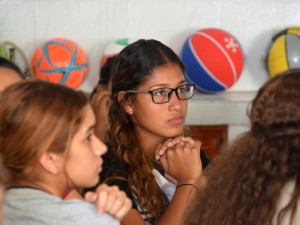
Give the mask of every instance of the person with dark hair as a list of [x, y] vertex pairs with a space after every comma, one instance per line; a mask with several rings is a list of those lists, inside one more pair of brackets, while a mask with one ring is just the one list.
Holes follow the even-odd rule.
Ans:
[[25, 76], [21, 70], [17, 65], [10, 61], [2, 57], [0, 57], [0, 92], [2, 91], [8, 86], [12, 84], [20, 81], [24, 79], [25, 77]]
[[112, 84], [111, 105], [109, 113], [109, 127], [106, 139], [109, 151], [104, 157], [104, 165], [100, 180], [110, 185], [117, 185], [126, 192], [128, 197], [133, 200], [133, 207], [121, 222], [122, 225], [133, 224], [137, 225], [154, 224], [181, 224], [184, 210], [189, 202], [189, 198], [197, 187], [193, 184], [200, 176], [202, 172], [200, 153], [201, 143], [187, 136], [189, 131], [184, 126], [188, 104], [188, 100], [193, 96], [194, 85], [186, 81], [184, 75], [185, 68], [180, 59], [172, 49], [157, 40], [147, 40], [141, 39], [127, 46], [116, 56], [112, 73]]
[[[108, 113], [111, 101], [110, 102], [111, 86], [111, 73], [113, 66], [115, 56], [111, 56], [113, 57], [108, 58], [104, 65], [100, 68], [99, 80], [97, 85], [92, 92], [90, 98], [91, 105], [95, 114], [96, 118], [95, 135], [102, 141], [104, 141], [107, 132], [108, 126]], [[82, 199], [82, 191], [81, 189], [79, 194], [79, 190], [71, 189], [64, 194], [63, 198], [67, 200], [72, 199]]]
[[7, 169], [11, 178], [5, 193], [4, 208], [4, 225], [39, 224], [74, 225], [119, 224], [118, 220], [122, 219], [131, 207], [131, 201], [127, 198], [125, 193], [119, 190], [116, 186], [110, 187], [104, 184], [99, 186], [95, 192], [90, 192], [85, 195], [86, 200], [71, 200], [65, 201], [61, 198], [67, 190], [94, 186], [99, 180], [99, 173], [102, 169], [102, 156], [108, 149], [94, 134], [95, 116], [87, 98], [84, 93], [59, 84], [38, 80], [28, 80], [11, 85], [4, 90], [0, 96], [0, 137], [1, 145], [0, 152], [3, 158], [3, 162]]
[[[108, 58], [104, 65], [101, 67], [100, 72], [99, 80], [97, 86], [96, 86], [91, 94], [91, 104], [96, 116], [96, 121], [95, 133], [99, 139], [104, 141], [105, 136], [108, 128], [108, 114], [110, 106], [111, 100], [110, 102], [111, 86], [111, 72], [113, 68], [115, 56]], [[97, 121], [100, 121], [99, 124]]]
[[191, 207], [187, 209], [184, 225], [232, 225], [236, 224], [247, 225], [300, 225], [300, 88], [300, 70], [290, 70], [269, 80], [261, 87], [251, 105], [249, 112], [251, 126], [249, 130], [237, 138], [228, 148], [221, 151], [214, 161], [204, 172], [205, 184], [196, 194]]
[[111, 74], [116, 56], [117, 55], [110, 57], [106, 60], [106, 62], [101, 66], [100, 70], [98, 83], [96, 87], [93, 90], [91, 94], [91, 98], [93, 98], [94, 94], [98, 93], [104, 90], [112, 91], [111, 90]]

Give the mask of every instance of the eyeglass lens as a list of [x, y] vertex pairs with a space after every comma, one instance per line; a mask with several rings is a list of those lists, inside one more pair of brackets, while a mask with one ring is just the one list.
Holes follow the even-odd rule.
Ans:
[[175, 89], [166, 88], [158, 89], [154, 90], [152, 93], [153, 101], [156, 103], [165, 103], [169, 101], [170, 101], [171, 97], [172, 97], [173, 91], [176, 91], [176, 96], [177, 94], [178, 99], [182, 100], [186, 100], [192, 97], [193, 96], [194, 86], [191, 84], [187, 84], [179, 86]]

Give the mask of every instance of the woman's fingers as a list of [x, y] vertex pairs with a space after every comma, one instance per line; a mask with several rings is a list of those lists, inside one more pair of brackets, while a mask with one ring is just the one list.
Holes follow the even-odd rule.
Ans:
[[100, 184], [102, 185], [99, 185], [95, 192], [89, 192], [85, 195], [85, 199], [88, 201], [93, 203], [97, 205], [97, 209], [100, 215], [104, 212], [106, 212], [110, 214], [116, 218], [116, 219], [121, 220], [131, 208], [132, 207], [132, 203], [130, 199], [126, 196], [125, 192], [121, 191], [117, 186], [109, 186], [105, 184]]
[[155, 152], [155, 159], [158, 160], [161, 156], [165, 154], [166, 150], [169, 148], [175, 148], [176, 145], [179, 144], [183, 146], [184, 145], [187, 143], [192, 147], [194, 146], [196, 141], [190, 137], [184, 137], [180, 136], [182, 137], [172, 138], [171, 138], [167, 140], [162, 144], [161, 144]]

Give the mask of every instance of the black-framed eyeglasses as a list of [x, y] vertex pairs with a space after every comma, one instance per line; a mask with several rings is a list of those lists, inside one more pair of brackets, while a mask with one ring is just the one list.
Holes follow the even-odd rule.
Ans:
[[189, 84], [184, 84], [179, 86], [176, 88], [160, 88], [152, 90], [142, 91], [144, 90], [128, 90], [125, 92], [130, 93], [146, 93], [151, 94], [153, 102], [157, 104], [161, 104], [169, 102], [171, 100], [173, 92], [175, 91], [176, 95], [177, 96], [179, 100], [187, 100], [191, 98], [192, 98], [194, 91], [195, 85], [193, 84], [187, 83]]

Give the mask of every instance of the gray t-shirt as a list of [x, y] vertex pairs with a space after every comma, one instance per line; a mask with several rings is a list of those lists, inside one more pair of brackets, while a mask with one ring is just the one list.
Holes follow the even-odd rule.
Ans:
[[4, 220], [3, 225], [80, 225], [119, 225], [119, 222], [108, 214], [99, 215], [96, 210], [96, 206], [87, 202], [79, 200], [71, 200], [65, 201], [57, 197], [36, 189], [21, 187], [23, 188], [12, 188], [6, 191], [4, 201]]

